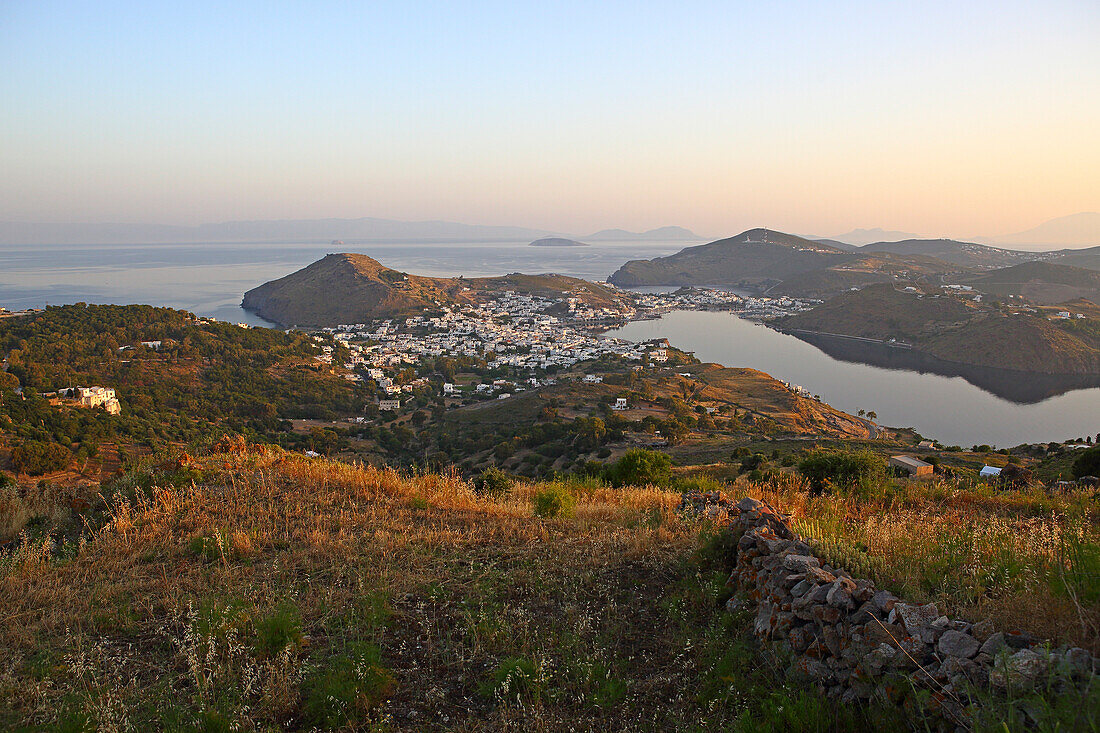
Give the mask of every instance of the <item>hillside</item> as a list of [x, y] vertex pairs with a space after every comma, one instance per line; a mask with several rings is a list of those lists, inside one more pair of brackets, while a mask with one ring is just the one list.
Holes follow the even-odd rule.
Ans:
[[1100, 341], [1090, 329], [1074, 323], [1058, 324], [1039, 316], [1006, 313], [947, 295], [926, 295], [898, 290], [891, 286], [877, 285], [840, 295], [810, 311], [781, 319], [783, 328], [888, 341], [892, 339], [907, 342], [917, 349], [946, 361], [1005, 369], [1060, 374], [1100, 374]]
[[726, 285], [750, 287], [772, 284], [794, 275], [849, 261], [853, 258], [834, 247], [784, 233], [761, 229], [752, 229], [733, 237], [685, 249], [673, 255], [649, 260], [634, 260], [626, 263], [610, 277], [609, 281], [619, 286], [662, 285]]
[[1001, 296], [1012, 295], [1021, 296], [1034, 303], [1048, 305], [1083, 298], [1100, 302], [1100, 272], [1083, 268], [1048, 262], [1030, 262], [998, 270], [961, 281], [983, 292]]
[[487, 297], [505, 290], [535, 295], [554, 297], [570, 294], [593, 306], [604, 306], [615, 302], [617, 295], [608, 288], [582, 280], [559, 275], [531, 275], [515, 274], [489, 278], [437, 278], [412, 275], [394, 270], [365, 255], [349, 253], [330, 254], [299, 271], [259, 286], [245, 293], [241, 306], [277, 324], [316, 327], [365, 322], [375, 319], [413, 316], [441, 306], [475, 302], [480, 297]]
[[968, 272], [968, 268], [919, 253], [866, 250], [845, 245], [834, 246], [822, 240], [811, 240], [770, 230], [754, 229], [732, 238], [685, 249], [671, 256], [628, 262], [608, 279], [615, 284], [627, 287], [641, 285], [693, 285], [732, 286], [769, 294], [825, 299], [851, 289], [884, 282], [940, 282], [942, 278]]
[[967, 268], [987, 269], [1011, 266], [1035, 259], [1039, 253], [1027, 253], [979, 244], [946, 239], [911, 239], [899, 241], [882, 241], [868, 244], [860, 248], [860, 252], [889, 252], [905, 255], [922, 255]]
[[[925, 723], [923, 709], [898, 696], [855, 697], [842, 705], [826, 696], [830, 675], [811, 665], [779, 666], [757, 638], [770, 608], [743, 585], [727, 583], [741, 536], [726, 525], [728, 506], [747, 494], [767, 501], [812, 542], [826, 590], [843, 567], [961, 619], [984, 622], [973, 635], [1048, 638], [1096, 649], [1094, 580], [1058, 586], [1049, 540], [1073, 527], [1083, 552], [1096, 552], [1095, 510], [1086, 494], [976, 488], [956, 479], [937, 485], [869, 475], [865, 494], [810, 495], [792, 467], [766, 481], [742, 477], [728, 482], [645, 463], [627, 464], [635, 481], [613, 487], [596, 477], [572, 476], [549, 482], [524, 482], [497, 472], [478, 484], [444, 473], [401, 474], [390, 469], [323, 461], [228, 439], [200, 452], [161, 454], [103, 486], [103, 508], [78, 514], [58, 497], [30, 484], [2, 496], [11, 511], [43, 513], [16, 548], [0, 556], [0, 616], [19, 622], [0, 625], [0, 728], [15, 730], [710, 730], [894, 731]], [[969, 719], [1048, 723], [1051, 730], [1086, 730], [1096, 716], [1096, 685], [1081, 692], [1042, 687], [964, 701]], [[915, 669], [902, 658], [895, 666], [904, 697]], [[836, 646], [820, 644], [807, 655], [837, 656]], [[1073, 579], [1088, 566], [1073, 560], [1066, 575]], [[882, 614], [888, 634], [902, 629]], [[874, 638], [862, 653], [891, 640]], [[802, 446], [801, 458], [824, 455]]]
[[1057, 258], [1053, 260], [1056, 264], [1061, 264], [1093, 270], [1100, 270], [1100, 246], [1076, 250], [1062, 250], [1057, 253]]
[[1049, 220], [1032, 229], [1016, 233], [1003, 235], [993, 238], [997, 244], [1027, 246], [1056, 247], [1100, 246], [1100, 212], [1083, 212]]

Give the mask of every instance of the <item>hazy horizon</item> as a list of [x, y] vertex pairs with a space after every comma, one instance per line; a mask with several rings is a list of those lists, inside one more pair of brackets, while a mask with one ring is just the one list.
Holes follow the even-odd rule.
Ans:
[[1100, 5], [1071, 0], [1043, 4], [983, 1], [967, 4], [793, 3], [561, 4], [483, 3], [470, 7], [424, 2], [349, 7], [331, 2], [280, 8], [257, 2], [185, 4], [50, 2], [5, 5], [0, 11], [0, 93], [7, 102], [0, 116], [0, 221], [194, 225], [229, 221], [376, 217], [407, 221], [442, 220], [580, 234], [616, 227], [636, 231], [677, 224], [710, 238], [758, 226], [825, 237], [871, 227], [962, 239], [997, 238], [1078, 212], [1100, 212], [1100, 94]]

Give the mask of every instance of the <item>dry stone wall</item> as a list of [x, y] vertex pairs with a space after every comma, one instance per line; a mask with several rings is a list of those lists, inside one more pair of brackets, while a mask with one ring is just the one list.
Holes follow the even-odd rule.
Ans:
[[1100, 661], [1081, 648], [1049, 649], [1022, 633], [994, 632], [989, 623], [974, 624], [942, 615], [935, 604], [910, 604], [866, 579], [855, 578], [816, 555], [810, 543], [793, 531], [786, 518], [761, 501], [746, 497], [733, 504], [717, 493], [685, 494], [681, 507], [690, 512], [729, 516], [729, 529], [737, 535], [735, 565], [728, 583], [736, 592], [727, 605], [731, 612], [745, 606], [755, 610], [754, 633], [789, 663], [788, 674], [818, 685], [830, 695], [851, 702], [874, 698], [893, 703], [911, 703], [918, 699], [923, 708], [948, 721], [965, 724], [964, 704], [975, 691], [1022, 691], [1038, 686], [1086, 685], [1100, 670]]

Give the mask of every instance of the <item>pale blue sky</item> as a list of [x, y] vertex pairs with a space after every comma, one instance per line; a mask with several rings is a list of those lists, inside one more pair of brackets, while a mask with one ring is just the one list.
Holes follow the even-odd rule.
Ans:
[[616, 2], [594, 3], [61, 2], [0, 0], [0, 220], [196, 223], [232, 219], [372, 216], [525, 225], [579, 233], [611, 225], [636, 229], [678, 223], [715, 236], [756, 225], [829, 235], [857, 226], [882, 226], [932, 234], [996, 234], [1026, 228], [1048, 218], [1100, 207], [1100, 3], [1090, 0], [1039, 2]]

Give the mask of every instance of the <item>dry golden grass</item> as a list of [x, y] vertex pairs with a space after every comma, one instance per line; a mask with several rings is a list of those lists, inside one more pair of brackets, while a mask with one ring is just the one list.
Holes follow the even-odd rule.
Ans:
[[[679, 494], [655, 489], [572, 488], [578, 502], [570, 518], [539, 519], [532, 514], [532, 498], [544, 485], [518, 485], [500, 498], [479, 497], [457, 475], [402, 476], [393, 471], [297, 458], [278, 451], [253, 451], [209, 457], [191, 465], [204, 476], [194, 484], [153, 488], [116, 503], [107, 522], [72, 558], [59, 563], [29, 544], [0, 571], [0, 710], [0, 725], [83, 725], [106, 730], [229, 724], [244, 729], [372, 726], [390, 729], [675, 729], [708, 718], [731, 720], [740, 713], [733, 703], [698, 698], [712, 648], [723, 640], [707, 631], [715, 622], [722, 575], [691, 564], [702, 527], [675, 515]], [[531, 661], [538, 678], [516, 693], [493, 676], [512, 657]], [[342, 659], [355, 674], [340, 676]], [[323, 700], [343, 700], [333, 712]]]
[[1100, 654], [1100, 529], [1095, 503], [1088, 494], [1073, 492], [1051, 495], [1042, 490], [1002, 491], [988, 488], [962, 489], [947, 481], [898, 482], [893, 490], [859, 498], [831, 495], [813, 497], [793, 475], [771, 485], [739, 485], [740, 492], [762, 499], [791, 516], [793, 525], [835, 563], [874, 580], [905, 598], [919, 602], [935, 601], [944, 612], [974, 621], [989, 620], [999, 629], [1022, 629], [1039, 638], [1082, 646]]

